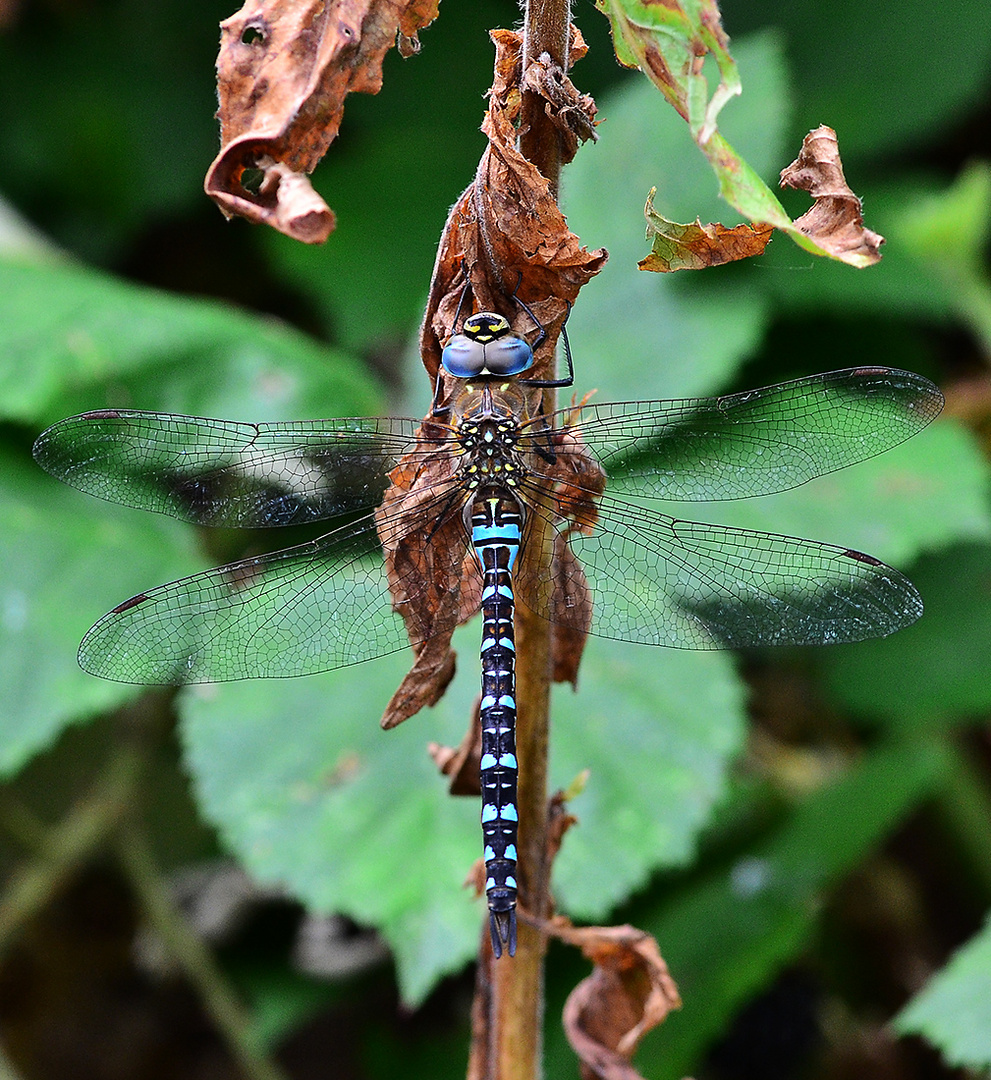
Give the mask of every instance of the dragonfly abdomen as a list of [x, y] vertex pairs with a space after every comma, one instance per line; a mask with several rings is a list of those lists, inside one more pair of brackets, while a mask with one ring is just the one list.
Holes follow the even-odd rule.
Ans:
[[499, 493], [479, 493], [472, 506], [472, 544], [482, 570], [481, 723], [481, 754], [480, 765], [482, 798], [481, 817], [486, 868], [486, 890], [490, 914], [490, 928], [494, 953], [500, 957], [504, 946], [510, 955], [515, 953], [516, 933], [517, 788], [514, 615], [512, 568], [519, 550], [522, 528], [522, 514], [516, 501]]

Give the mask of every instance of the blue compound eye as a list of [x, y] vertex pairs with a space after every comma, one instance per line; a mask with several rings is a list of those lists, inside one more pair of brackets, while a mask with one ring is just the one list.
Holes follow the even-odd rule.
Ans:
[[484, 369], [486, 357], [484, 345], [462, 334], [455, 334], [442, 351], [441, 364], [446, 372], [458, 378], [472, 378], [478, 376]]
[[485, 366], [488, 372], [497, 376], [518, 374], [528, 369], [533, 364], [533, 353], [529, 344], [522, 339], [510, 336], [493, 340], [485, 346]]

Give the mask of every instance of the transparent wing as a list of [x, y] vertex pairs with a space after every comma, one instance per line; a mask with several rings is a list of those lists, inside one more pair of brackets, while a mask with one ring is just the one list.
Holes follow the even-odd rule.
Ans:
[[[608, 491], [641, 497], [677, 500], [728, 500], [781, 491], [878, 454], [913, 436], [939, 414], [944, 400], [937, 387], [919, 375], [894, 369], [871, 367], [831, 372], [755, 390], [721, 397], [665, 401], [585, 405], [575, 426], [586, 447], [606, 470]], [[546, 452], [548, 435], [536, 422], [521, 445], [531, 452]], [[562, 410], [548, 418], [551, 425], [569, 426], [573, 410]]]
[[[684, 521], [606, 498], [601, 502], [599, 524], [590, 536], [573, 534], [569, 541], [592, 588], [592, 634], [639, 643], [700, 650], [775, 645], [819, 645], [883, 637], [914, 622], [922, 613], [922, 602], [912, 584], [897, 571], [862, 553], [812, 541], [715, 525]], [[535, 583], [522, 576], [516, 593], [523, 604], [535, 593]], [[557, 612], [555, 620], [568, 626], [569, 613]], [[575, 626], [580, 629], [580, 611], [575, 611]]]
[[[177, 684], [307, 675], [368, 660], [400, 649], [411, 643], [405, 622], [394, 611], [373, 514], [315, 541], [196, 574], [137, 595], [108, 613], [91, 628], [80, 645], [79, 662], [87, 672], [116, 681], [146, 684]], [[435, 517], [460, 513], [448, 497], [424, 508]], [[411, 523], [398, 514], [390, 525], [386, 542], [404, 535]], [[427, 584], [411, 572], [404, 584], [411, 595]]]
[[257, 425], [175, 415], [128, 411], [101, 411], [67, 418], [45, 431], [35, 443], [34, 456], [44, 469], [67, 484], [107, 500], [209, 526], [260, 527], [302, 524], [377, 506], [388, 483], [388, 472], [412, 445], [420, 422], [409, 419], [348, 419]]

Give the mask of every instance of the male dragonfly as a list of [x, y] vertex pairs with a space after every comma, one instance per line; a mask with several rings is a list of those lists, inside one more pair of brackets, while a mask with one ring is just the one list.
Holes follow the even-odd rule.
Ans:
[[[868, 554], [812, 541], [677, 519], [642, 504], [651, 500], [729, 500], [782, 491], [880, 453], [916, 434], [940, 412], [940, 390], [917, 374], [881, 367], [859, 367], [713, 398], [584, 404], [541, 415], [539, 381], [524, 377], [533, 362], [532, 348], [501, 315], [480, 311], [445, 346], [441, 363], [454, 389], [437, 399], [428, 419], [337, 419], [261, 425], [135, 411], [103, 410], [65, 419], [39, 436], [33, 453], [43, 468], [64, 482], [99, 497], [206, 526], [270, 528], [350, 517], [317, 540], [199, 573], [134, 596], [100, 619], [82, 640], [78, 661], [89, 673], [124, 682], [173, 684], [304, 675], [373, 659], [452, 628], [435, 618], [438, 590], [449, 593], [459, 620], [482, 611], [481, 772], [483, 837], [492, 943], [496, 955], [516, 949], [516, 797], [514, 604], [519, 603], [566, 629], [645, 644], [697, 649], [848, 642], [890, 634], [917, 620], [923, 607], [910, 581]], [[534, 536], [552, 537], [552, 600]]]

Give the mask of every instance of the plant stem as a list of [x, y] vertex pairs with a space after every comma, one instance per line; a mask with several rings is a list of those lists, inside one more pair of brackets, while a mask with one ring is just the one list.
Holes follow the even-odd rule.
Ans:
[[[549, 871], [547, 856], [547, 777], [551, 667], [550, 623], [518, 604], [516, 619], [518, 725], [517, 729], [519, 830], [518, 867], [521, 908], [540, 919], [550, 914]], [[544, 1004], [543, 966], [546, 944], [543, 935], [521, 920], [515, 958], [489, 959], [491, 996], [489, 1060], [485, 1075], [493, 1080], [536, 1080], [542, 1073], [542, 1035]], [[523, 68], [545, 53], [566, 70], [570, 27], [570, 0], [528, 0], [525, 7]], [[557, 132], [545, 112], [543, 99], [527, 90], [523, 98], [520, 152], [545, 175], [555, 196], [558, 190], [562, 156]], [[533, 579], [541, 582], [543, 595], [535, 597], [537, 610], [548, 610], [550, 602], [553, 529], [548, 523], [535, 520], [530, 557], [539, 559], [539, 568]], [[545, 391], [544, 410], [554, 409], [553, 391]]]
[[[524, 72], [530, 63], [546, 52], [563, 70], [567, 70], [570, 32], [570, 0], [527, 0], [525, 7], [523, 54]], [[520, 151], [550, 182], [552, 193], [557, 194], [561, 167], [561, 152], [558, 134], [553, 122], [546, 114], [543, 98], [531, 91], [524, 91], [522, 105]]]

